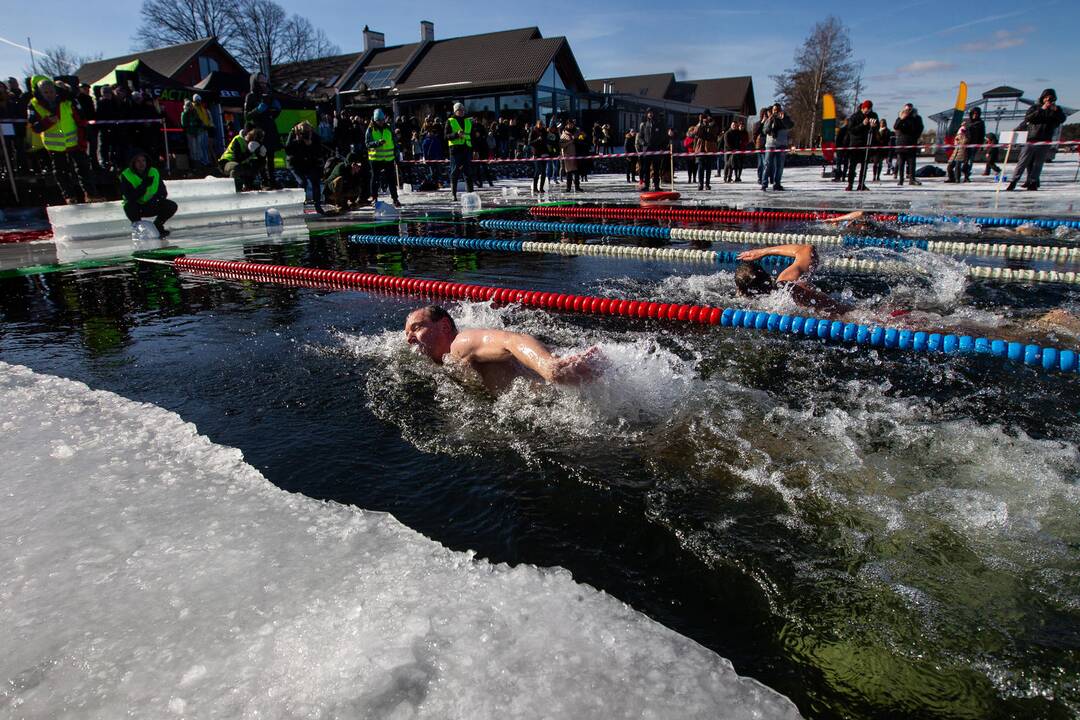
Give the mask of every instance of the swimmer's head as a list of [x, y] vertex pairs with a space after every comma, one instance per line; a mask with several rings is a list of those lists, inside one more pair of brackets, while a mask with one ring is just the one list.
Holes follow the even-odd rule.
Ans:
[[772, 276], [759, 264], [755, 262], [741, 262], [737, 268], [735, 274], [735, 283], [739, 295], [746, 296], [753, 296], [767, 294], [771, 292], [776, 288], [776, 284]]
[[450, 347], [458, 332], [455, 322], [441, 306], [432, 305], [414, 311], [407, 317], [405, 325], [405, 335], [410, 348], [416, 353], [428, 356], [437, 363], [441, 363], [444, 356], [450, 352]]

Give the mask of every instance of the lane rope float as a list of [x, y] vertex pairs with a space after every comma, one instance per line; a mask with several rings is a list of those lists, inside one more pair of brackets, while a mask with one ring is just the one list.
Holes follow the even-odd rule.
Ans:
[[507, 230], [519, 232], [544, 232], [635, 237], [666, 240], [701, 241], [767, 245], [806, 243], [821, 247], [878, 248], [901, 251], [913, 248], [944, 255], [999, 256], [1009, 258], [1071, 263], [1080, 263], [1080, 247], [1051, 246], [1002, 243], [937, 241], [919, 239], [871, 237], [867, 236], [758, 232], [735, 230], [684, 228], [674, 228], [587, 223], [570, 223], [535, 221], [481, 220], [480, 227], [491, 230]]
[[[348, 239], [352, 244], [369, 245], [392, 245], [480, 251], [523, 252], [643, 260], [654, 260], [730, 265], [737, 264], [739, 251], [720, 251], [679, 248], [544, 242], [513, 240], [418, 236], [368, 235], [349, 235]], [[967, 273], [970, 278], [1010, 282], [1035, 282], [1080, 284], [1080, 272], [1065, 272], [985, 266], [967, 266]], [[925, 269], [900, 261], [885, 259], [855, 258], [824, 258], [821, 263], [822, 268], [847, 272], [894, 274], [928, 274]], [[758, 261], [775, 269], [786, 267], [792, 260], [779, 256], [768, 256]]]
[[902, 350], [925, 354], [988, 355], [1045, 369], [1073, 373], [1078, 369], [1077, 353], [1073, 350], [987, 338], [845, 322], [813, 317], [750, 310], [533, 291], [349, 271], [189, 257], [176, 258], [173, 264], [177, 270], [213, 274], [231, 274], [233, 278], [266, 281], [296, 281], [334, 287], [345, 287], [483, 302], [516, 303], [529, 307], [583, 314], [608, 315], [767, 331], [852, 345]]
[[[544, 204], [532, 207], [529, 211], [531, 215], [541, 217], [596, 218], [651, 219], [659, 220], [666, 219], [686, 221], [732, 221], [751, 220], [774, 221], [817, 220], [837, 217], [845, 213], [828, 211], [779, 211], [660, 207], [608, 207], [586, 206], [557, 206]], [[882, 221], [896, 221], [897, 214], [875, 214], [873, 218]]]
[[1036, 219], [1032, 218], [1024, 219], [987, 216], [981, 217], [943, 216], [929, 216], [902, 214], [897, 217], [898, 222], [910, 224], [930, 224], [970, 222], [981, 226], [1002, 227], [1017, 227], [1023, 225], [1032, 225], [1043, 228], [1050, 229], [1061, 227], [1080, 229], [1080, 220], [1052, 219]]

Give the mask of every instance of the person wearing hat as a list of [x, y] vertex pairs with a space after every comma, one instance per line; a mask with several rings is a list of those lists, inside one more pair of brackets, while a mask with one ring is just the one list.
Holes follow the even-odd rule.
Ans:
[[858, 110], [848, 118], [849, 167], [846, 191], [852, 191], [855, 180], [857, 167], [858, 169], [858, 183], [857, 190], [862, 191], [870, 190], [865, 183], [869, 153], [868, 148], [875, 134], [874, 131], [878, 124], [878, 116], [872, 109], [873, 105], [870, 100], [864, 100], [860, 105]]
[[181, 126], [185, 133], [191, 158], [194, 163], [204, 167], [210, 165], [209, 146], [209, 131], [212, 127], [208, 111], [199, 94], [195, 94], [190, 101], [185, 101], [183, 111], [180, 118]]
[[262, 144], [264, 134], [262, 130], [249, 123], [244, 132], [234, 136], [219, 159], [223, 171], [234, 180], [237, 192], [254, 189], [256, 177], [265, 166], [265, 159], [268, 151]]
[[910, 103], [906, 103], [900, 111], [893, 127], [897, 149], [898, 166], [897, 177], [897, 186], [904, 185], [905, 172], [908, 176], [908, 184], [917, 186], [922, 184], [916, 177], [916, 159], [918, 152], [917, 146], [924, 129], [924, 123], [916, 108]]
[[75, 101], [80, 119], [84, 122], [80, 124], [87, 146], [87, 153], [90, 166], [95, 171], [100, 169], [98, 159], [99, 131], [97, 126], [90, 122], [97, 120], [96, 108], [89, 83], [81, 83]]
[[781, 181], [786, 158], [790, 131], [794, 126], [794, 121], [784, 110], [780, 103], [776, 102], [771, 107], [763, 127], [765, 158], [765, 170], [762, 177], [762, 191], [767, 190], [769, 183], [773, 185], [774, 191], [784, 191]]
[[374, 111], [371, 124], [368, 128], [365, 139], [370, 168], [370, 195], [373, 202], [377, 201], [380, 185], [385, 176], [394, 207], [400, 208], [401, 204], [397, 194], [397, 184], [395, 171], [396, 151], [393, 129], [389, 127], [385, 112], [379, 108]]
[[124, 212], [130, 221], [134, 223], [143, 218], [151, 217], [160, 237], [165, 238], [170, 232], [163, 226], [177, 211], [178, 207], [175, 202], [167, 198], [167, 190], [158, 170], [150, 164], [146, 153], [139, 149], [131, 158], [127, 168], [120, 174], [120, 187]]
[[1048, 88], [1041, 93], [1037, 102], [1033, 104], [1026, 114], [1023, 123], [1028, 132], [1027, 143], [1022, 150], [1007, 191], [1013, 191], [1022, 175], [1027, 171], [1027, 180], [1022, 187], [1033, 192], [1039, 189], [1042, 167], [1053, 148], [1048, 145], [1032, 145], [1031, 143], [1052, 141], [1056, 130], [1065, 122], [1066, 116], [1057, 104], [1057, 96], [1054, 89]]
[[457, 181], [463, 174], [468, 192], [473, 192], [473, 181], [471, 169], [473, 120], [466, 117], [464, 103], [458, 102], [454, 104], [453, 115], [448, 119], [444, 134], [450, 150], [450, 184], [453, 199], [457, 200]]
[[51, 166], [53, 175], [67, 205], [90, 201], [90, 196], [96, 194], [88, 163], [79, 161], [79, 117], [73, 94], [64, 83], [55, 83], [45, 76], [35, 75], [30, 82], [31, 98], [27, 107], [27, 124]]
[[322, 216], [322, 173], [325, 154], [321, 139], [307, 120], [303, 120], [292, 128], [286, 142], [285, 150], [288, 167], [305, 192], [307, 201], [312, 202], [316, 213]]

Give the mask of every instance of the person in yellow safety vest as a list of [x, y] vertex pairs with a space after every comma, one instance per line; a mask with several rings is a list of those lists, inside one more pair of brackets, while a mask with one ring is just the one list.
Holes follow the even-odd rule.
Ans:
[[79, 148], [78, 115], [73, 101], [74, 93], [65, 85], [55, 83], [43, 75], [35, 75], [30, 84], [32, 95], [27, 107], [28, 126], [37, 136], [51, 166], [52, 173], [67, 204], [90, 202], [96, 190], [86, 155]]
[[150, 166], [147, 154], [139, 150], [132, 157], [127, 168], [120, 175], [120, 185], [123, 208], [126, 215], [133, 223], [143, 218], [154, 217], [153, 223], [157, 229], [160, 237], [165, 238], [169, 233], [164, 227], [164, 223], [177, 212], [178, 206], [174, 201], [168, 199], [165, 184], [156, 168]]
[[223, 170], [228, 176], [234, 179], [237, 193], [246, 190], [255, 189], [255, 178], [263, 169], [267, 152], [266, 148], [261, 145], [264, 135], [262, 130], [254, 127], [248, 127], [244, 133], [239, 134], [232, 138], [219, 160]]
[[378, 193], [382, 178], [385, 174], [394, 207], [401, 208], [397, 192], [397, 180], [395, 168], [396, 152], [393, 130], [388, 124], [385, 112], [381, 108], [374, 111], [371, 124], [368, 128], [365, 139], [370, 167], [370, 193], [373, 203], [378, 200]]
[[465, 107], [460, 101], [454, 105], [453, 115], [448, 119], [444, 134], [448, 142], [450, 153], [450, 183], [453, 199], [457, 200], [457, 181], [463, 174], [468, 192], [473, 192], [473, 180], [471, 171], [473, 119], [465, 117]]

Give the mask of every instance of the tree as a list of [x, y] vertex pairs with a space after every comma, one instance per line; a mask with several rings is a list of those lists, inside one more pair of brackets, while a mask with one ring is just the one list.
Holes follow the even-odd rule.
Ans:
[[828, 93], [834, 96], [838, 109], [849, 106], [856, 79], [861, 73], [861, 64], [854, 61], [852, 48], [848, 30], [838, 18], [830, 16], [815, 25], [801, 47], [795, 53], [794, 66], [773, 77], [777, 94], [797, 123], [793, 131], [793, 139], [799, 144], [809, 144], [815, 140], [821, 109], [821, 95]]
[[229, 46], [236, 33], [237, 0], [144, 0], [140, 13], [143, 21], [137, 31], [136, 44], [139, 49], [154, 48], [194, 41], [209, 37], [216, 37], [223, 46]]
[[[36, 55], [34, 65], [24, 67], [23, 71], [25, 75], [39, 74], [51, 77], [66, 75], [73, 75], [83, 64], [101, 59], [103, 55], [99, 53], [92, 55], [79, 55], [63, 45], [45, 50], [43, 55]], [[83, 80], [90, 81], [97, 80], [97, 78], [83, 78]]]

